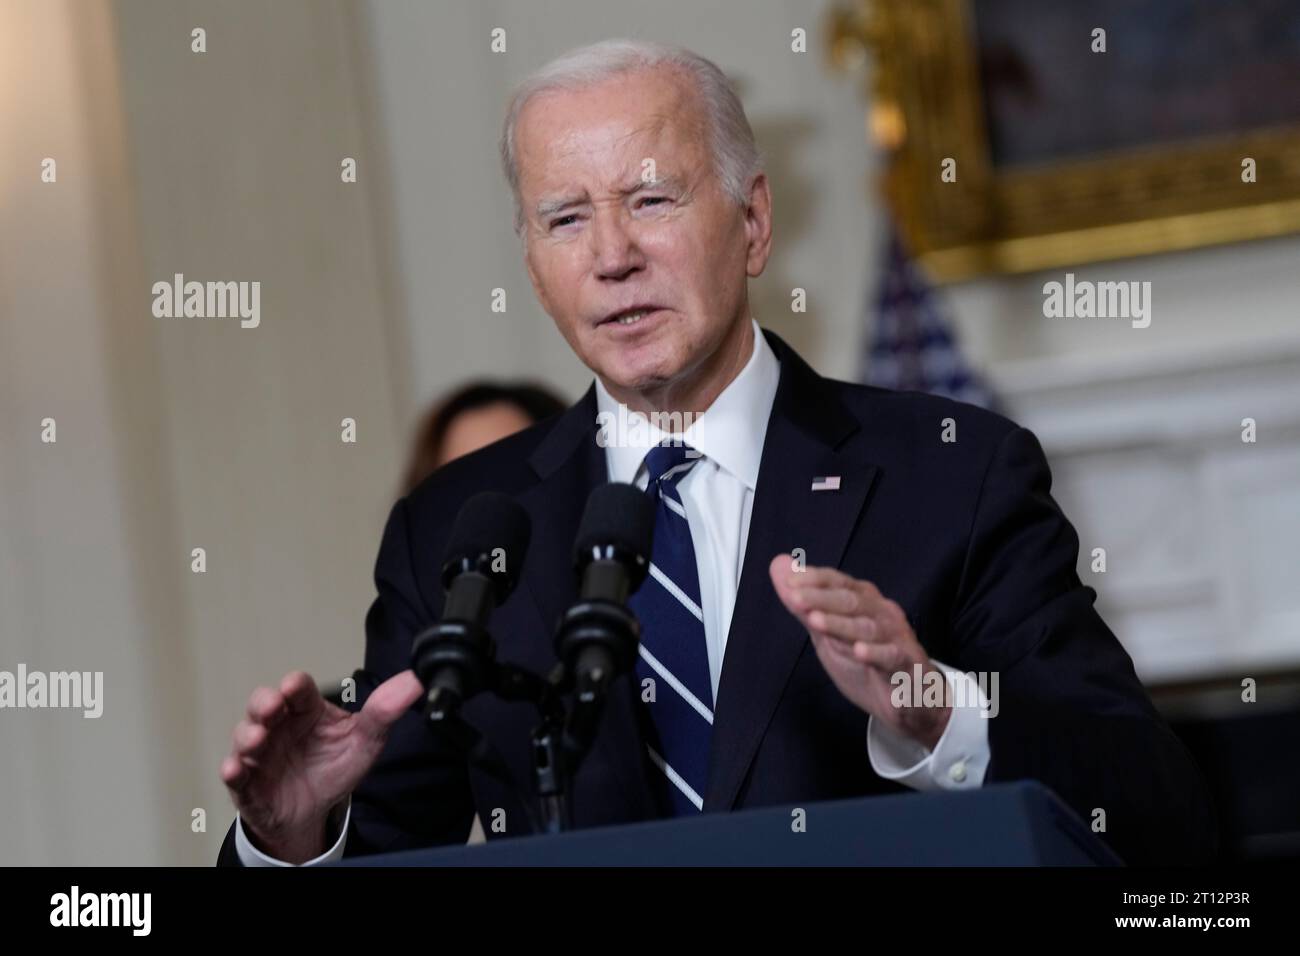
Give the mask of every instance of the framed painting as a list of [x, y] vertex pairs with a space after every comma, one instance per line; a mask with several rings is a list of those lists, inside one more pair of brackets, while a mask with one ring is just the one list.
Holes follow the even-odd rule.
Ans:
[[1020, 272], [1300, 232], [1300, 4], [1294, 0], [859, 0], [835, 13], [831, 26], [832, 58], [838, 62], [874, 61], [869, 127], [889, 158], [883, 188], [911, 249], [941, 282], [990, 273]]

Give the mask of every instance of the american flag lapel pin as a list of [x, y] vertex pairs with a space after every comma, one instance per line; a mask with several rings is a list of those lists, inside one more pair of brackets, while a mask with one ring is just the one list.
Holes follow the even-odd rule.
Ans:
[[840, 476], [819, 476], [813, 478], [811, 488], [812, 492], [825, 491], [839, 491], [841, 480]]

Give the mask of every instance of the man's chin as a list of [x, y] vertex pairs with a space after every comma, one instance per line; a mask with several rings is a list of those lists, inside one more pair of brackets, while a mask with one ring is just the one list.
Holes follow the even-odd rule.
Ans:
[[649, 372], [637, 372], [621, 369], [608, 374], [601, 373], [602, 381], [611, 392], [617, 395], [623, 395], [644, 393], [661, 387], [670, 380], [667, 376]]
[[661, 355], [641, 354], [635, 355], [625, 354], [607, 355], [596, 370], [609, 390], [625, 393], [634, 392], [638, 393], [660, 388], [674, 379], [678, 373], [669, 357]]

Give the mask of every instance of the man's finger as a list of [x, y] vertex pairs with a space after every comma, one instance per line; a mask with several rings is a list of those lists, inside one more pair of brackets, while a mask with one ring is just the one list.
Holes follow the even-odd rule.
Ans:
[[368, 720], [373, 721], [377, 728], [386, 728], [404, 714], [423, 694], [424, 688], [412, 670], [408, 669], [397, 674], [382, 683], [371, 693], [363, 707], [362, 714]]
[[841, 586], [854, 580], [845, 573], [833, 568], [817, 566], [797, 566], [794, 559], [788, 554], [779, 554], [772, 559], [770, 570], [774, 579], [778, 578], [789, 587], [814, 588]]
[[876, 620], [868, 616], [836, 614], [820, 610], [812, 610], [808, 616], [809, 629], [839, 641], [851, 643], [862, 641], [873, 642], [889, 640], [889, 636]]
[[242, 774], [242, 767], [236, 757], [232, 754], [228, 754], [222, 760], [219, 767], [219, 775], [224, 785], [233, 787], [237, 784]]
[[906, 663], [906, 654], [904, 649], [893, 643], [869, 643], [861, 640], [853, 645], [852, 652], [855, 659], [884, 671], [892, 673], [903, 669]]
[[812, 589], [830, 587], [840, 587], [853, 579], [836, 569], [816, 566], [807, 566], [801, 569], [790, 568], [788, 582], [793, 587]]
[[[769, 563], [769, 575], [779, 598], [793, 614], [802, 615], [806, 609], [806, 601], [805, 594], [812, 590], [796, 584], [796, 581], [803, 578], [805, 572], [792, 569], [788, 555], [778, 555]], [[815, 568], [813, 573], [818, 573]]]
[[849, 616], [877, 616], [882, 609], [880, 599], [860, 588], [835, 587], [837, 588], [812, 589], [801, 591], [796, 596], [796, 603], [807, 612], [818, 610], [828, 613]]
[[770, 564], [770, 574], [778, 590], [784, 589], [792, 596], [811, 596], [826, 590], [848, 590], [863, 593], [870, 601], [882, 598], [880, 592], [872, 582], [858, 579], [835, 568], [811, 566], [801, 570], [794, 567], [788, 555], [777, 555]]
[[790, 583], [795, 587], [811, 590], [845, 588], [862, 590], [873, 596], [879, 596], [880, 592], [872, 582], [857, 578], [839, 569], [827, 567], [809, 567], [801, 571], [792, 572], [789, 578]]
[[250, 697], [246, 715], [251, 721], [272, 727], [287, 715], [287, 710], [284, 697], [277, 691], [268, 687], [258, 687]]
[[283, 696], [289, 713], [296, 715], [310, 714], [323, 706], [324, 701], [312, 678], [304, 671], [295, 671], [285, 676], [280, 685], [280, 692]]
[[220, 766], [219, 774], [224, 784], [231, 790], [237, 793], [241, 791], [248, 781], [251, 772], [236, 755], [230, 754], [225, 757]]
[[883, 597], [875, 587], [867, 582], [853, 581], [849, 586], [807, 589], [792, 594], [793, 602], [807, 612], [819, 610], [834, 614], [868, 616], [877, 619], [882, 626], [890, 627], [898, 623], [893, 613], [893, 602]]
[[855, 595], [840, 588], [834, 591], [821, 589], [797, 589], [778, 584], [775, 589], [778, 597], [787, 609], [806, 627], [812, 630], [814, 626], [810, 622], [811, 613], [819, 611], [847, 616], [859, 615], [859, 600]]
[[269, 733], [265, 726], [245, 719], [236, 726], [233, 736], [233, 741], [236, 755], [242, 759], [248, 757], [256, 757], [264, 747], [269, 737]]

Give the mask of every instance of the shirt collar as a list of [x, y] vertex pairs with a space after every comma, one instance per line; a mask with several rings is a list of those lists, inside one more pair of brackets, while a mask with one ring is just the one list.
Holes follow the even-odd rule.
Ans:
[[[779, 380], [780, 364], [756, 322], [752, 319], [754, 349], [746, 365], [705, 412], [694, 418], [681, 436], [683, 441], [745, 484], [752, 492], [756, 487], [765, 435]], [[605, 449], [608, 474], [610, 481], [633, 483], [648, 449], [671, 437], [671, 430], [662, 430], [654, 423], [619, 405], [597, 376], [595, 384], [599, 425]]]

